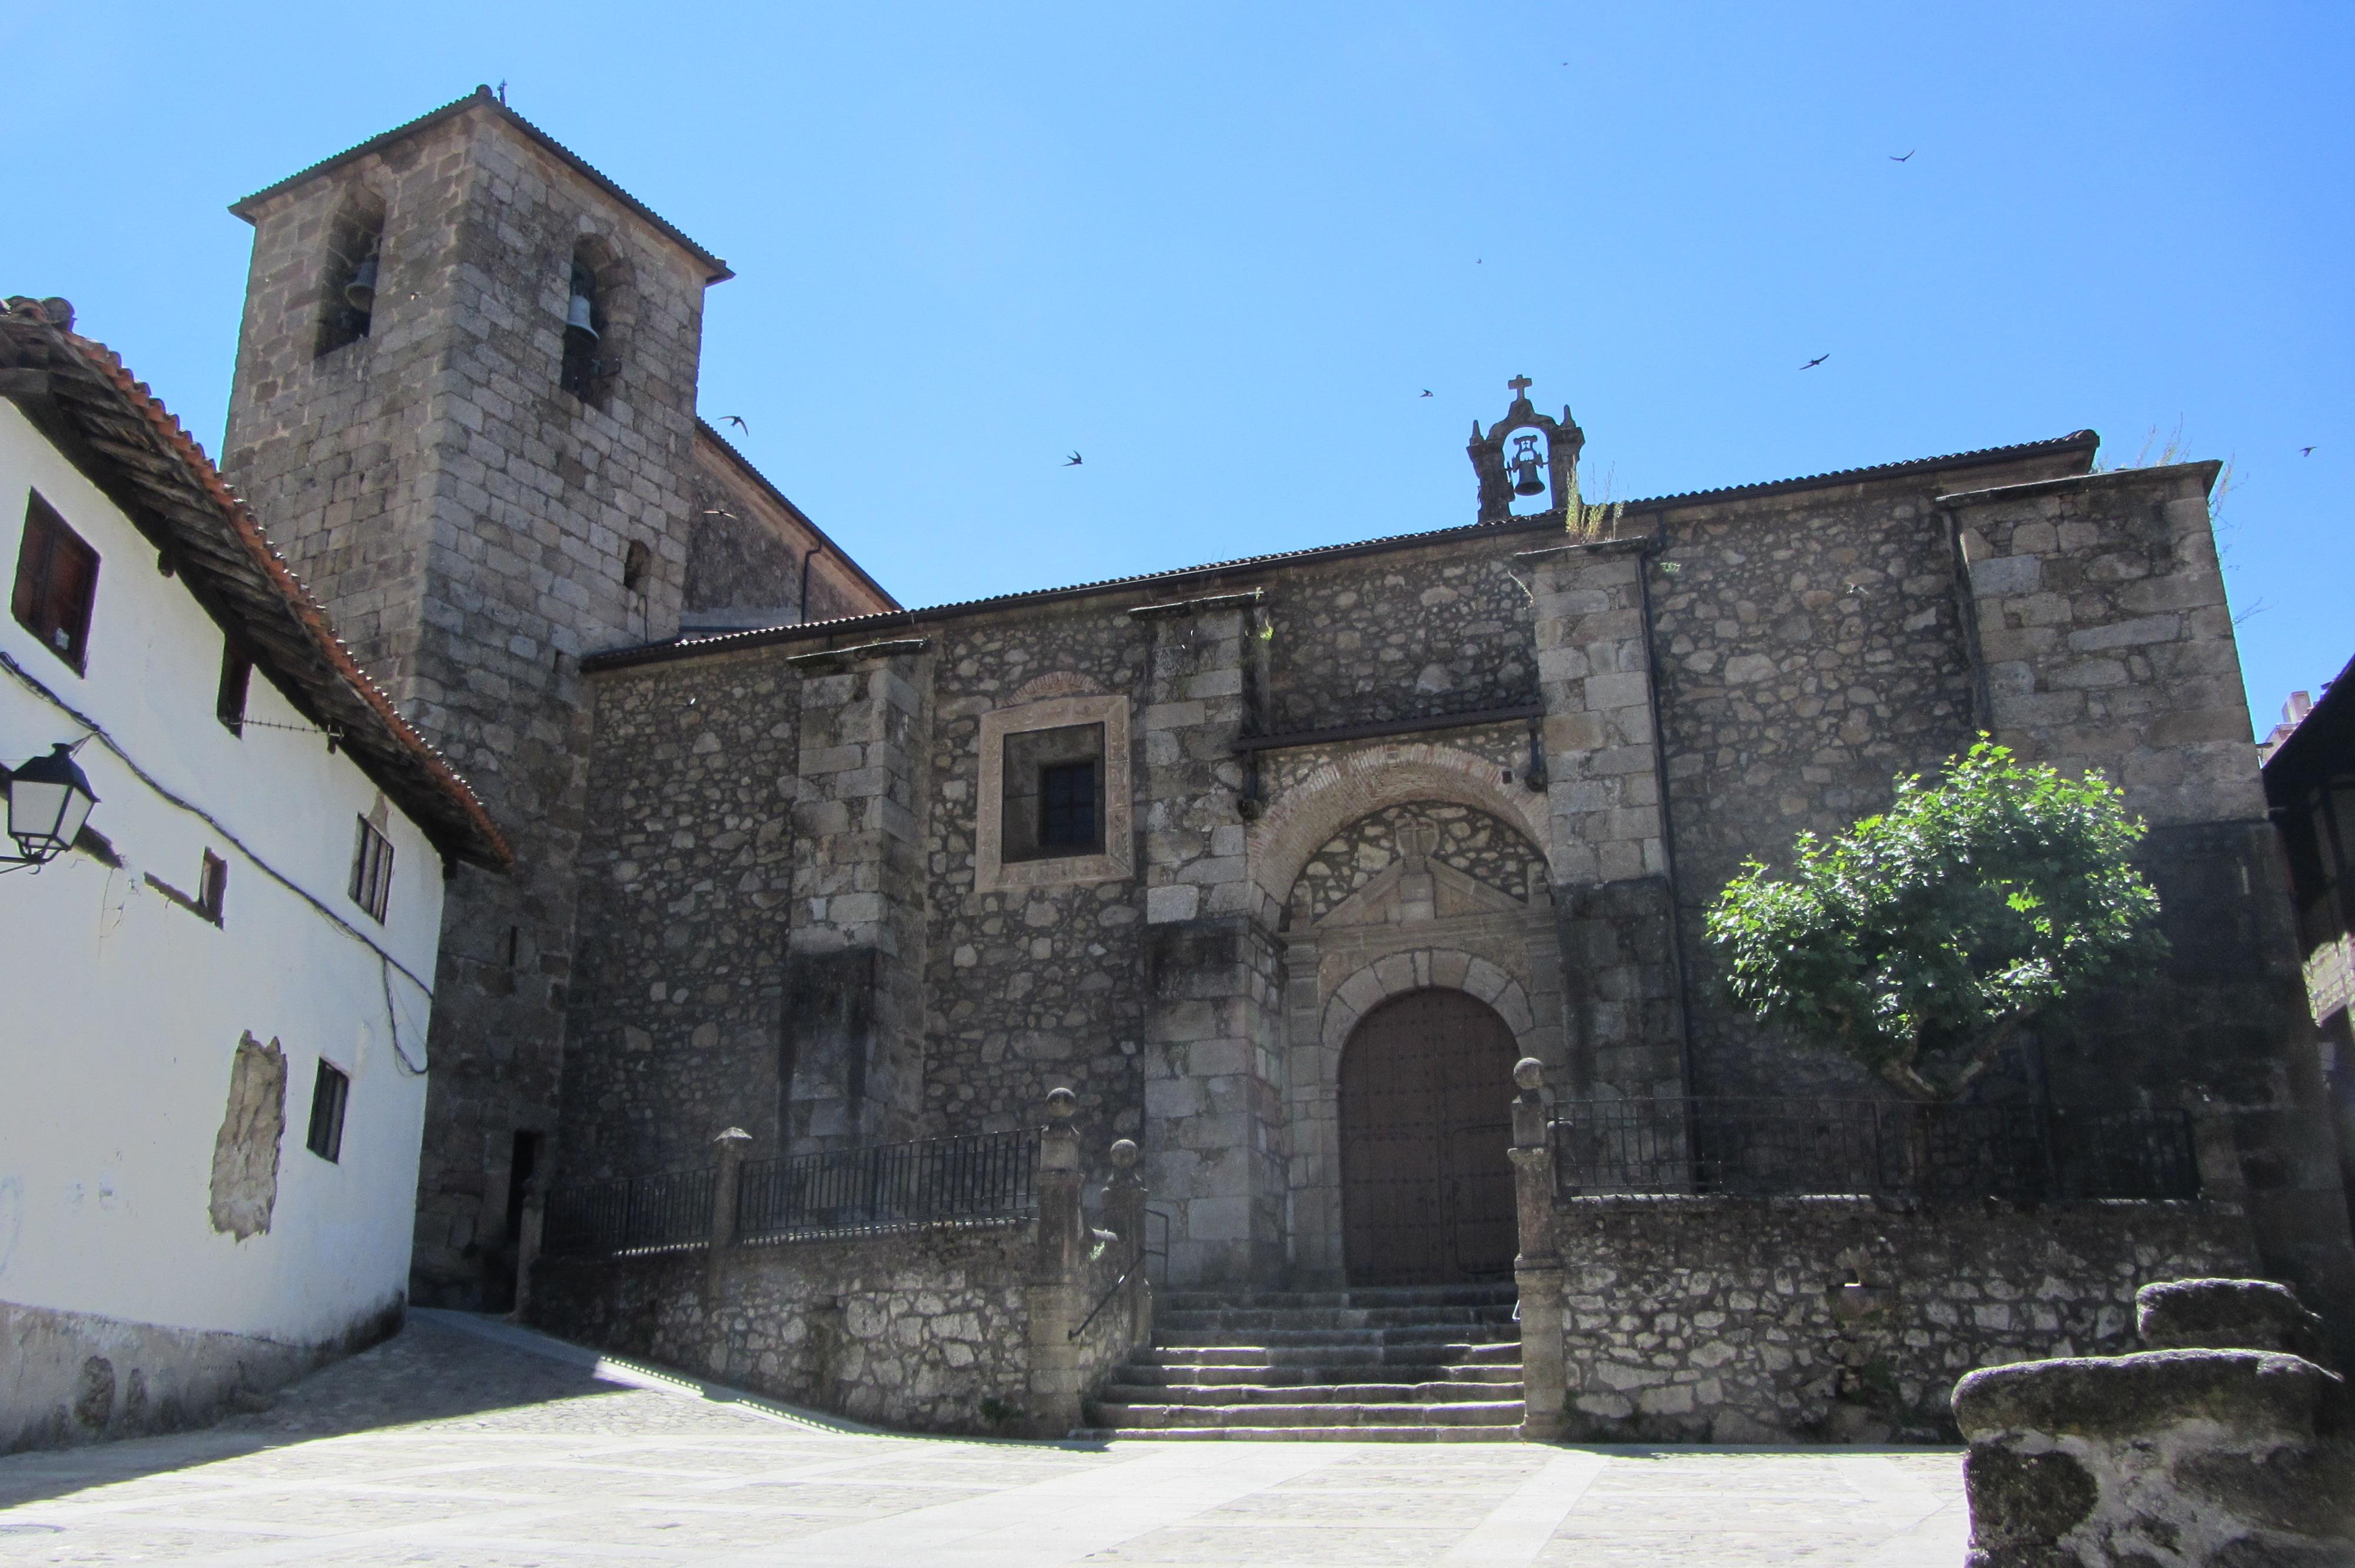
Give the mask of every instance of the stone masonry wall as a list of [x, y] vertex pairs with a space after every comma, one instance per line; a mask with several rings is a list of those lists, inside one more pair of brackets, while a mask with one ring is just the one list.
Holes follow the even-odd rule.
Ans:
[[1700, 508], [1666, 518], [1664, 546], [1649, 566], [1663, 736], [1685, 948], [1692, 969], [1694, 1094], [1855, 1092], [1859, 1078], [1843, 1058], [1793, 1050], [1710, 1000], [1717, 967], [1700, 931], [1700, 916], [1749, 857], [1785, 864], [1798, 832], [1835, 833], [1887, 803], [1895, 775], [1933, 768], [1969, 745], [1974, 733], [1973, 683], [1949, 546], [1925, 479], [1901, 493], [1887, 486], [1809, 493], [1775, 504]]
[[581, 869], [580, 972], [567, 1050], [559, 1171], [565, 1181], [634, 1174], [701, 1163], [717, 1131], [732, 1124], [752, 1133], [754, 1156], [777, 1153], [783, 986], [793, 879], [792, 789], [799, 749], [798, 710], [804, 682], [774, 662], [741, 657], [693, 670], [659, 666], [607, 679], [599, 690], [597, 767], [591, 771]]
[[[919, 1230], [898, 1234], [737, 1247], [724, 1251], [715, 1272], [704, 1249], [613, 1259], [543, 1258], [533, 1270], [530, 1319], [554, 1333], [801, 1405], [899, 1429], [987, 1436], [1021, 1434], [1031, 1363], [1026, 1273], [1035, 1253], [1035, 1223]], [[1100, 1382], [1131, 1348], [1124, 1298], [1116, 1298], [1080, 1340], [1083, 1377]], [[1108, 1253], [1084, 1265], [1080, 1293], [1090, 1306], [1120, 1272]]]
[[683, 625], [735, 628], [838, 619], [891, 609], [889, 601], [846, 565], [839, 549], [826, 542], [799, 513], [748, 471], [741, 459], [698, 427], [694, 452], [692, 525], [681, 606]]
[[2206, 498], [2218, 464], [2198, 463], [1984, 490], [1945, 497], [1969, 578], [1994, 731], [2025, 758], [2076, 770], [2097, 768], [2126, 790], [2129, 809], [2158, 826], [2263, 818], [2265, 806]]
[[1568, 1434], [1574, 1441], [1955, 1442], [1948, 1396], [1956, 1378], [1976, 1368], [2051, 1356], [2112, 1353], [2134, 1346], [2134, 1294], [2141, 1285], [2190, 1274], [2245, 1275], [2253, 1264], [2245, 1222], [2236, 1210], [2213, 1204], [2103, 1202], [2019, 1209], [1999, 1205], [1903, 1205], [1859, 1198], [1752, 1199], [1594, 1197], [1557, 1202], [1557, 1239], [1564, 1262]]
[[[975, 844], [981, 781], [980, 716], [988, 710], [1060, 696], [1117, 694], [1142, 707], [1150, 640], [1120, 608], [1092, 605], [1019, 619], [995, 617], [943, 630], [935, 668], [936, 718], [926, 781], [936, 800], [925, 844], [930, 906], [926, 1028], [932, 1045], [923, 1103], [928, 1124], [941, 1132], [1001, 1130], [1026, 1124], [1048, 1087], [1070, 1086], [1081, 1097], [1080, 1128], [1089, 1141], [1142, 1133], [1142, 905], [1135, 881], [1058, 884], [977, 894]], [[1141, 726], [1132, 738], [1132, 775], [1142, 774]]]
[[1284, 583], [1272, 615], [1270, 729], [1282, 732], [1528, 704], [1537, 700], [1536, 673], [1528, 634], [1529, 598], [1505, 552], [1476, 544], [1435, 551], [1409, 566], [1406, 556], [1337, 563], [1300, 571]]

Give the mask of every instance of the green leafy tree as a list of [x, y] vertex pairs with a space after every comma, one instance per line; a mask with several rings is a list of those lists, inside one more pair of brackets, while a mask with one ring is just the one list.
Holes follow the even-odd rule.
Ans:
[[2165, 951], [2156, 894], [2130, 862], [2145, 826], [2124, 811], [2122, 792], [2096, 773], [2074, 781], [2047, 767], [2023, 764], [1985, 736], [1934, 785], [1902, 777], [1891, 809], [1828, 840], [1800, 834], [1790, 875], [1777, 879], [1753, 859], [1708, 914], [1706, 933], [1728, 969], [1727, 991], [1761, 1021], [1847, 1054], [1918, 1099], [1950, 1098], [1991, 1065], [2024, 1026], [2092, 990], [2147, 971]]

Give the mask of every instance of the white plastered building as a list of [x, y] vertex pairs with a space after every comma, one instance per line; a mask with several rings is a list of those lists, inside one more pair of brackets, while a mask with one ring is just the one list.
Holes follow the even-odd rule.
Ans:
[[16, 300], [0, 316], [0, 570], [13, 576], [9, 613], [0, 616], [0, 768], [69, 746], [98, 800], [75, 846], [41, 865], [0, 866], [0, 1452], [190, 1425], [392, 1330], [403, 1309], [428, 1072], [425, 1048], [448, 861], [504, 865], [507, 849], [466, 786], [369, 683], [201, 450], [106, 348], [71, 334], [69, 307]]

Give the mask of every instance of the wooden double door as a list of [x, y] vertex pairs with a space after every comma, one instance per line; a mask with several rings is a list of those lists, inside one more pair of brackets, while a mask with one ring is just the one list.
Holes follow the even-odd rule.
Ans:
[[1344, 1051], [1340, 1067], [1340, 1117], [1345, 1254], [1349, 1282], [1355, 1286], [1435, 1284], [1509, 1277], [1518, 1242], [1513, 1175], [1508, 1156], [1515, 1040], [1501, 1017], [1476, 999], [1460, 991], [1435, 989], [1406, 993], [1381, 1004], [1359, 1022]]

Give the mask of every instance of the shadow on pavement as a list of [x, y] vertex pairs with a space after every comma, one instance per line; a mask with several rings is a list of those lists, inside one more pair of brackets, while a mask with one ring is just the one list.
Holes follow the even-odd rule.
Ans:
[[[444, 1314], [412, 1312], [400, 1333], [379, 1345], [280, 1390], [266, 1411], [230, 1416], [208, 1427], [163, 1436], [0, 1457], [0, 1510], [116, 1482], [195, 1467], [295, 1443], [419, 1423], [481, 1415], [479, 1429], [497, 1426], [503, 1415], [554, 1402], [636, 1393], [634, 1386], [598, 1377], [588, 1364], [575, 1364], [527, 1351], [446, 1321]], [[0, 1540], [12, 1533], [0, 1514]]]

